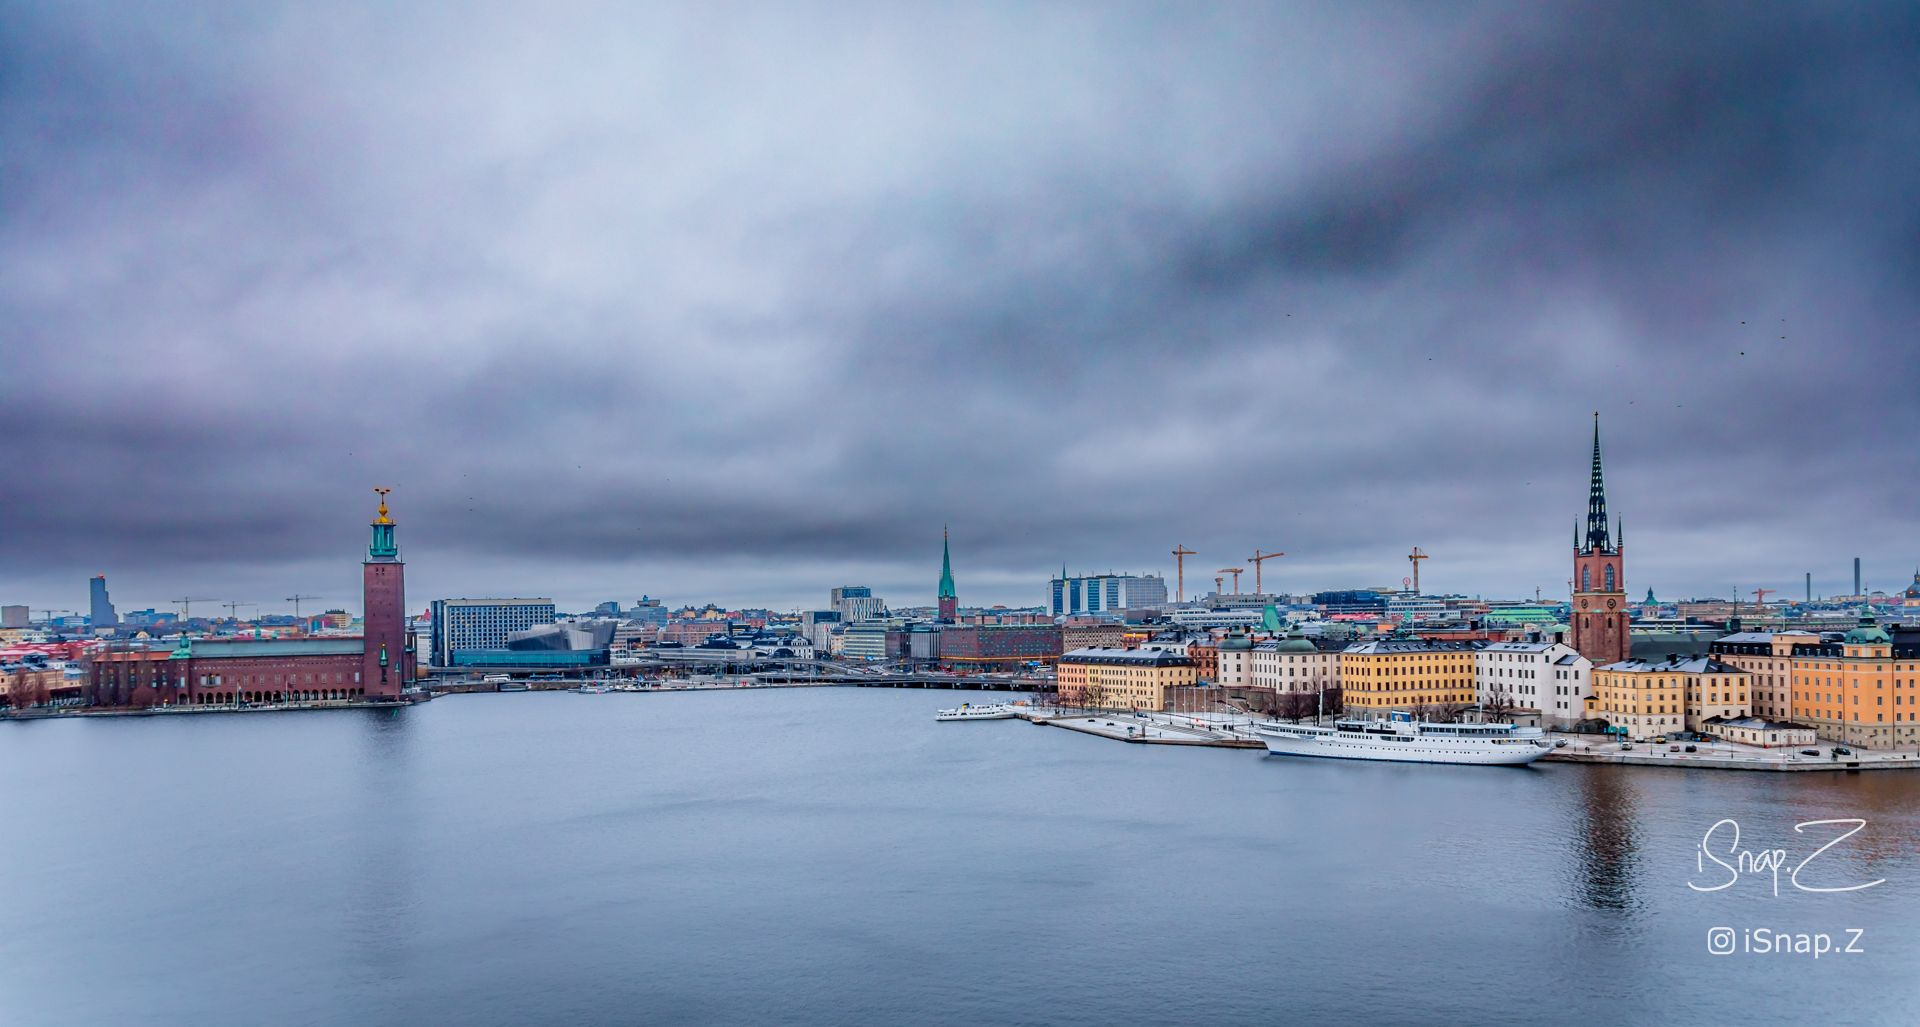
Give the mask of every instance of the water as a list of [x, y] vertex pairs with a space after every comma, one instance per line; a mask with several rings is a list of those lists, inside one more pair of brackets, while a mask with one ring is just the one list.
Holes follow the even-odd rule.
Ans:
[[[1531, 770], [1360, 765], [1119, 743], [1017, 722], [934, 724], [931, 713], [967, 695], [873, 688], [650, 695], [538, 693], [449, 697], [408, 711], [81, 720], [0, 724], [0, 1021], [8, 1024], [1107, 1023], [1215, 1023], [1920, 1022], [1915, 894], [1920, 777], [1901, 773], [1789, 775], [1545, 765]], [[1808, 866], [1805, 884], [1886, 883], [1860, 892], [1811, 895], [1760, 877], [1713, 894], [1688, 889], [1726, 876], [1694, 865], [1701, 834], [1723, 816], [1741, 822], [1744, 848], [1788, 848], [1790, 867], [1818, 846], [1795, 822], [1852, 815], [1870, 825]], [[1862, 934], [1857, 955], [1708, 954], [1709, 927]]]

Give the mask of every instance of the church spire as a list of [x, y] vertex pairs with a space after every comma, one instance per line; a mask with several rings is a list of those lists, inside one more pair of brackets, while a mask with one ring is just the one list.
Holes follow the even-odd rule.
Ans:
[[1596, 410], [1594, 414], [1594, 429], [1589, 504], [1585, 542], [1585, 549], [1605, 551], [1613, 548], [1608, 524], [1599, 431], [1599, 414]]
[[943, 526], [943, 554], [942, 571], [939, 585], [938, 598], [943, 599], [956, 598], [956, 593], [950, 563], [950, 552], [947, 527]]

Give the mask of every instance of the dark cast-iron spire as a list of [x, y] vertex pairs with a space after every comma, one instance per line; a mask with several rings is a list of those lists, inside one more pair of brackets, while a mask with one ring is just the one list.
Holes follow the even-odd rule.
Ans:
[[1606, 505], [1598, 420], [1599, 416], [1597, 410], [1594, 415], [1594, 427], [1591, 478], [1585, 549], [1605, 551], [1612, 548]]

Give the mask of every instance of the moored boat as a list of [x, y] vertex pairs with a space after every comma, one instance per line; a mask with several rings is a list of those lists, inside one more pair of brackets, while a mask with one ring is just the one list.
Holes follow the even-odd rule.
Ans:
[[1552, 748], [1539, 728], [1502, 724], [1438, 724], [1414, 720], [1409, 714], [1396, 712], [1385, 719], [1344, 718], [1327, 725], [1271, 723], [1258, 726], [1257, 732], [1271, 754], [1376, 761], [1525, 766], [1545, 755]]
[[977, 705], [965, 702], [960, 707], [938, 710], [936, 717], [937, 721], [1014, 719], [1018, 714], [1016, 707], [1010, 703], [1000, 703]]

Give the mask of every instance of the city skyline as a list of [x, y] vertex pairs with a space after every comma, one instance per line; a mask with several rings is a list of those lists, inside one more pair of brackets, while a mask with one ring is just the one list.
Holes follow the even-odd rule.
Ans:
[[12, 67], [0, 136], [10, 203], [0, 214], [0, 314], [10, 326], [0, 426], [22, 475], [0, 513], [0, 602], [84, 609], [86, 577], [105, 572], [122, 612], [197, 594], [274, 604], [299, 592], [351, 609], [359, 587], [341, 571], [368, 483], [396, 485], [415, 597], [539, 594], [582, 609], [609, 597], [814, 609], [834, 584], [866, 583], [893, 605], [934, 605], [939, 525], [951, 523], [960, 604], [1037, 605], [1058, 567], [1172, 575], [1172, 546], [1191, 546], [1205, 572], [1277, 548], [1267, 582], [1289, 592], [1399, 582], [1417, 544], [1429, 592], [1564, 596], [1569, 522], [1580, 512], [1587, 415], [1603, 412], [1611, 502], [1633, 524], [1632, 593], [1726, 595], [1736, 586], [1844, 593], [1859, 555], [1872, 588], [1899, 589], [1920, 557], [1911, 524], [1920, 489], [1896, 461], [1920, 425], [1911, 397], [1920, 292], [1908, 183], [1917, 171], [1913, 11], [1801, 8], [1731, 22], [1712, 7], [1488, 5], [1449, 11], [1253, 11], [776, 9], [722, 25], [719, 13], [558, 8], [535, 32], [511, 17], [360, 8], [261, 9], [223, 20], [81, 5], [0, 14]]

